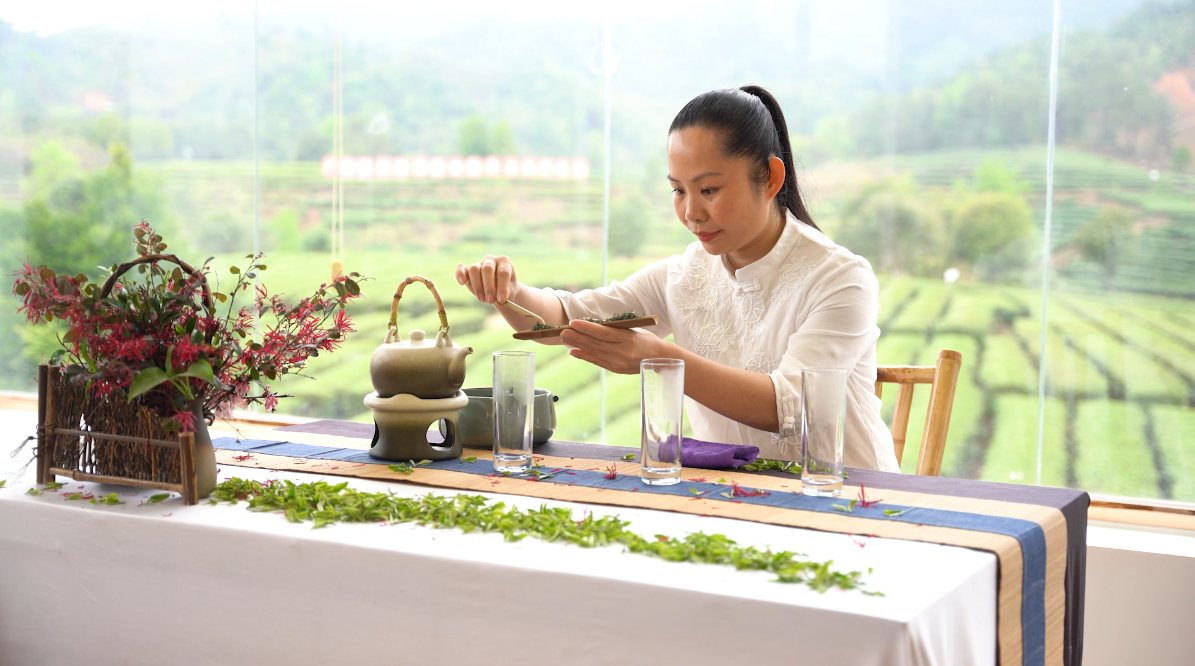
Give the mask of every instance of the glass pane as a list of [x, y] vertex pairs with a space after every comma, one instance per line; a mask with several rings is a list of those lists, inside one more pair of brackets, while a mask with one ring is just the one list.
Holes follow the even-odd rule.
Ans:
[[[198, 266], [206, 257], [217, 255], [214, 265], [223, 268], [229, 258], [251, 252], [253, 209], [252, 9], [229, 9], [217, 17], [214, 12], [179, 21], [177, 16], [154, 16], [132, 9], [115, 14], [103, 8], [72, 12], [13, 9], [17, 24], [0, 21], [0, 231], [0, 274], [8, 276], [25, 261], [102, 281], [106, 267], [135, 258], [133, 226], [144, 219], [162, 235], [170, 251]], [[10, 295], [0, 314], [0, 389], [35, 390], [36, 365], [58, 348], [58, 324], [29, 326]]]
[[1082, 25], [1079, 8], [1063, 7], [1064, 42], [1059, 63], [1058, 146], [1055, 175], [1055, 212], [1051, 245], [1051, 289], [1047, 331], [1052, 367], [1049, 404], [1055, 413], [1050, 467], [1068, 484], [1098, 493], [1195, 501], [1195, 443], [1190, 436], [1195, 419], [1195, 338], [1193, 334], [1195, 283], [1195, 169], [1191, 168], [1195, 141], [1195, 72], [1191, 67], [1190, 41], [1195, 27], [1195, 9], [1188, 3], [1126, 2], [1101, 25]]
[[[371, 415], [361, 401], [372, 389], [368, 369], [370, 356], [386, 334], [392, 294], [405, 277], [422, 274], [433, 281], [445, 302], [452, 340], [475, 350], [468, 360], [465, 386], [490, 386], [494, 350], [534, 350], [537, 356], [537, 385], [559, 394], [557, 438], [585, 441], [600, 439], [600, 377], [596, 368], [569, 357], [565, 348], [516, 341], [493, 305], [483, 305], [453, 278], [457, 265], [481, 262], [488, 254], [511, 256], [519, 282], [532, 286], [577, 289], [599, 285], [602, 273], [602, 87], [592, 51], [601, 38], [601, 27], [576, 16], [522, 3], [497, 9], [475, 2], [464, 12], [452, 3], [414, 9], [405, 4], [353, 3], [337, 12], [334, 4], [319, 3], [297, 16], [289, 4], [263, 9], [261, 20], [262, 229], [271, 290], [302, 293], [331, 278], [334, 261], [371, 279], [362, 285], [365, 300], [351, 310], [358, 329], [335, 354], [314, 360], [307, 371], [317, 382], [286, 380], [280, 411], [306, 416], [370, 421]], [[421, 284], [406, 289], [398, 314], [399, 333], [421, 328], [433, 336], [439, 326], [433, 299]], [[335, 176], [342, 177], [342, 214], [336, 203]]]
[[[611, 277], [621, 278], [651, 260], [681, 253], [693, 239], [672, 210], [670, 187], [664, 177], [664, 151], [668, 124], [688, 99], [712, 89], [759, 83], [776, 95], [785, 113], [797, 164], [799, 184], [815, 222], [834, 241], [869, 259], [880, 282], [878, 362], [884, 365], [933, 365], [941, 349], [958, 350], [964, 357], [942, 472], [946, 476], [1036, 482], [1038, 375], [1034, 343], [1040, 306], [1040, 247], [1044, 219], [1051, 12], [1050, 3], [974, 3], [916, 2], [701, 4], [700, 10], [678, 14], [643, 14], [616, 25], [614, 184], [611, 223]], [[915, 394], [902, 464], [907, 473], [915, 468], [929, 396], [924, 385]], [[636, 414], [629, 412], [609, 427], [631, 437]], [[891, 386], [884, 392], [885, 417], [890, 422], [897, 391]], [[616, 376], [610, 383], [611, 396], [627, 390]]]

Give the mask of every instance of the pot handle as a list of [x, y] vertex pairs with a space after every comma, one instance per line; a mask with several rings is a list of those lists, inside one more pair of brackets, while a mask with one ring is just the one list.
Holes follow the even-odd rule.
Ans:
[[439, 330], [447, 332], [450, 326], [447, 321], [445, 308], [441, 297], [433, 283], [425, 277], [421, 276], [412, 276], [405, 279], [398, 287], [393, 297], [389, 326], [390, 329], [397, 329], [397, 315], [399, 303], [406, 287], [413, 282], [421, 282], [430, 290], [435, 300], [438, 307], [438, 313], [441, 325]]

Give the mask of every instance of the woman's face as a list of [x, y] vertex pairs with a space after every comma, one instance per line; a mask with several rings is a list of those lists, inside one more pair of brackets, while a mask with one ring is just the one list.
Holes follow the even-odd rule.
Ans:
[[673, 187], [673, 203], [677, 217], [701, 242], [708, 253], [715, 255], [729, 255], [733, 263], [744, 265], [760, 258], [770, 250], [783, 227], [783, 218], [773, 200], [784, 179], [783, 162], [774, 156], [770, 162], [772, 175], [762, 188], [751, 177], [751, 161], [743, 157], [727, 157], [723, 155], [721, 137], [716, 133], [703, 127], [690, 127], [672, 132], [668, 144], [668, 179]]

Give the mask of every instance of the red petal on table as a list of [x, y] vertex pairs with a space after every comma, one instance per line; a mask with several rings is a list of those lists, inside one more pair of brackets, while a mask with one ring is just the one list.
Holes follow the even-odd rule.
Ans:
[[172, 516], [172, 512], [167, 514], [162, 514], [163, 517], [170, 517]]

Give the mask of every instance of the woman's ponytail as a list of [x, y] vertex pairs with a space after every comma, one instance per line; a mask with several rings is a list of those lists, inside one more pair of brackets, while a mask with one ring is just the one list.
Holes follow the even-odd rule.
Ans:
[[785, 180], [775, 199], [781, 210], [787, 209], [799, 220], [817, 229], [802, 199], [797, 182], [795, 164], [786, 123], [778, 102], [768, 91], [758, 86], [744, 86], [738, 89], [715, 90], [696, 97], [683, 107], [670, 126], [669, 133], [692, 126], [706, 127], [723, 133], [725, 155], [747, 157], [755, 161], [754, 177], [757, 183], [766, 183], [770, 174], [769, 160], [773, 156], [779, 157], [784, 164]]
[[759, 99], [769, 113], [782, 152], [777, 155], [783, 162], [785, 170], [785, 178], [784, 183], [777, 195], [777, 201], [779, 205], [789, 210], [797, 219], [817, 228], [806, 208], [798, 188], [794, 158], [789, 134], [784, 116], [777, 100], [765, 89], [759, 86], [747, 85], [739, 89]]

